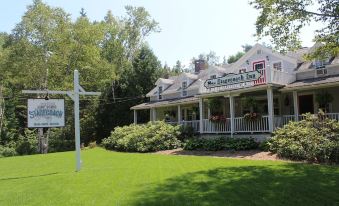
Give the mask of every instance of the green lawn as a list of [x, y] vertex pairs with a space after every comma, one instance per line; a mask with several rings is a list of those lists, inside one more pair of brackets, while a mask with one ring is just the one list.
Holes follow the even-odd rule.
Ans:
[[0, 158], [0, 205], [30, 205], [34, 206], [41, 205], [157, 205], [163, 206], [170, 205], [281, 205], [339, 205], [339, 167], [268, 161], [259, 161], [189, 156], [171, 156], [152, 154], [135, 154], [111, 152], [100, 149], [82, 151], [83, 169], [78, 173], [74, 172], [74, 152], [70, 152], [7, 158]]

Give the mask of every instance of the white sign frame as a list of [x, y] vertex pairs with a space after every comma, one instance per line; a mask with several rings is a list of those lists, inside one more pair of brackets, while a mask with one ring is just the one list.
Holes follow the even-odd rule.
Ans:
[[[65, 127], [65, 106], [64, 99], [48, 99], [48, 100], [40, 98], [36, 98], [32, 99], [28, 99], [27, 102], [27, 127], [30, 128], [56, 128]], [[44, 108], [41, 112], [41, 109], [39, 112], [39, 107], [50, 107], [48, 108]]]

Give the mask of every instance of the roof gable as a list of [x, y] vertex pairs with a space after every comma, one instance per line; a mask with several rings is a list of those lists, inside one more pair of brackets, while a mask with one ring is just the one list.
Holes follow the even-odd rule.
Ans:
[[283, 55], [277, 52], [275, 52], [268, 48], [263, 46], [262, 45], [257, 43], [257, 44], [253, 47], [244, 55], [236, 62], [232, 65], [233, 70], [235, 67], [236, 69], [247, 61], [251, 56], [255, 55], [256, 51], [260, 49], [264, 52], [274, 56], [278, 58], [294, 64], [297, 64], [297, 59], [295, 58], [290, 57], [285, 55]]

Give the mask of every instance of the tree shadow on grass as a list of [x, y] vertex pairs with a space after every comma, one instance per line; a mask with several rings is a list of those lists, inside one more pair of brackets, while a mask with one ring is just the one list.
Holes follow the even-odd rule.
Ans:
[[162, 206], [169, 205], [232, 205], [236, 206], [247, 205], [313, 205], [339, 205], [339, 171], [338, 167], [323, 167], [311, 165], [297, 164], [288, 164], [284, 165], [260, 166], [226, 167], [205, 171], [201, 171], [190, 173], [165, 180], [163, 183], [153, 185], [147, 190], [141, 191], [133, 196], [136, 198], [129, 205], [142, 206], [146, 206], [158, 205]]
[[23, 179], [31, 178], [40, 177], [54, 175], [59, 173], [57, 172], [53, 172], [55, 173], [51, 173], [36, 175], [27, 176], [17, 177], [12, 177], [0, 178], [0, 181], [10, 180]]

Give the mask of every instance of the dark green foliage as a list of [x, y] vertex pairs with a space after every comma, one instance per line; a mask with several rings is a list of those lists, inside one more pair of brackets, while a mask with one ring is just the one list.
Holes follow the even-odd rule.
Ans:
[[234, 55], [229, 56], [227, 60], [227, 63], [230, 64], [235, 62], [239, 60], [245, 53], [243, 52], [239, 52]]
[[49, 152], [56, 152], [67, 151], [71, 151], [75, 149], [75, 146], [74, 135], [65, 128], [66, 129], [53, 129], [50, 131], [49, 140]]
[[178, 148], [181, 144], [179, 140], [177, 139], [180, 134], [180, 126], [173, 126], [162, 121], [158, 121], [153, 123], [152, 122], [142, 125], [138, 125], [132, 124], [128, 126], [118, 127], [115, 128], [110, 137], [103, 139], [102, 144], [106, 149], [112, 150], [132, 152], [150, 152]]
[[[98, 108], [97, 118], [98, 122], [97, 131], [97, 141], [100, 142], [102, 138], [109, 136], [114, 127], [126, 125], [130, 124], [133, 120], [133, 113], [129, 110], [132, 106], [143, 103], [147, 101], [146, 94], [154, 87], [154, 83], [161, 75], [161, 64], [151, 49], [147, 46], [143, 45], [139, 52], [138, 51], [132, 63], [132, 67], [122, 73], [120, 78], [113, 87], [106, 87], [101, 98], [105, 99], [100, 101], [100, 108]], [[144, 123], [149, 120], [149, 113], [142, 111], [138, 111], [138, 122]], [[123, 100], [115, 100], [113, 94], [117, 97], [127, 97]]]
[[[109, 11], [102, 22], [91, 21], [83, 9], [80, 16], [74, 21], [71, 20], [70, 15], [60, 8], [50, 6], [40, 0], [36, 0], [28, 6], [21, 20], [15, 27], [11, 34], [0, 33], [0, 84], [1, 96], [6, 97], [1, 105], [5, 105], [5, 118], [1, 117], [1, 121], [0, 145], [6, 145], [12, 142], [17, 142], [21, 154], [32, 153], [31, 143], [26, 140], [20, 140], [20, 137], [25, 136], [24, 131], [26, 124], [26, 101], [22, 95], [21, 90], [28, 89], [68, 90], [73, 87], [73, 70], [78, 69], [80, 73], [80, 83], [86, 91], [102, 91], [100, 99], [88, 97], [80, 100], [81, 136], [82, 142], [86, 144], [93, 141], [100, 142], [102, 138], [109, 136], [110, 132], [114, 127], [132, 123], [133, 117], [129, 107], [146, 101], [145, 94], [151, 90], [156, 79], [162, 75], [163, 70], [159, 61], [150, 48], [146, 46], [145, 37], [159, 30], [158, 24], [143, 7], [126, 6], [126, 15], [122, 17], [116, 17]], [[66, 98], [66, 127], [52, 131], [49, 140], [49, 152], [70, 150], [74, 148], [73, 108], [73, 102], [67, 97], [59, 95], [50, 95], [54, 98]], [[138, 113], [139, 123], [148, 121], [148, 114], [142, 112]], [[36, 95], [28, 95], [24, 97], [36, 98]]]
[[204, 150], [208, 151], [229, 150], [244, 150], [257, 149], [258, 147], [258, 143], [252, 138], [227, 138], [222, 137], [218, 138], [209, 138], [211, 139], [203, 138], [193, 138], [186, 141], [184, 145], [184, 149], [187, 150]]
[[34, 154], [38, 152], [37, 144], [38, 144], [37, 136], [35, 132], [35, 130], [30, 130], [26, 129], [24, 133], [24, 135], [20, 136], [19, 140], [16, 143], [16, 152], [20, 155], [27, 155]]
[[330, 163], [332, 162], [339, 163], [339, 122], [325, 118], [322, 116], [315, 117], [310, 114], [306, 114], [304, 120], [297, 122], [291, 122], [283, 127], [275, 131], [272, 138], [268, 143], [270, 151], [278, 154], [278, 156], [294, 160], [305, 160], [313, 162], [323, 162]]
[[195, 132], [193, 127], [188, 125], [184, 125], [180, 126], [180, 136], [177, 138], [182, 141], [186, 139], [191, 138], [194, 136]]
[[0, 158], [3, 157], [16, 156], [17, 154], [16, 150], [14, 149], [16, 148], [5, 146], [0, 145]]
[[261, 142], [260, 141], [258, 148], [263, 151], [269, 151], [269, 141], [271, 140], [265, 140]]

